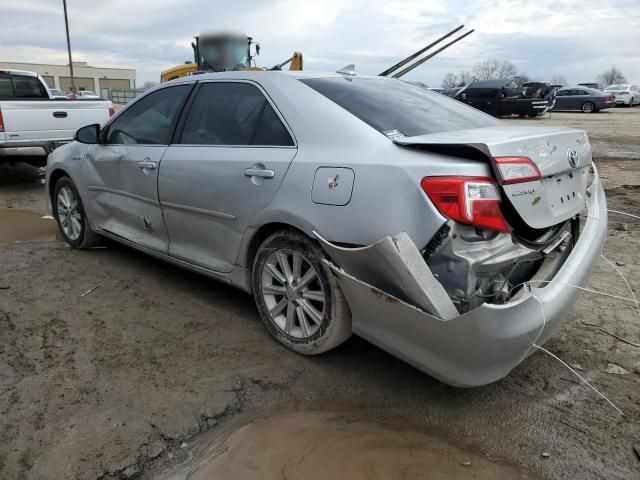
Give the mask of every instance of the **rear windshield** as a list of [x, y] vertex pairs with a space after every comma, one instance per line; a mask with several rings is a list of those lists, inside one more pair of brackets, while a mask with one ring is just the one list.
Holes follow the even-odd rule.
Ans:
[[477, 128], [499, 125], [499, 121], [479, 111], [450, 98], [404, 81], [380, 78], [359, 78], [335, 78], [301, 79], [301, 81], [348, 111], [380, 132], [389, 133], [396, 130], [407, 136], [413, 136], [438, 132]]

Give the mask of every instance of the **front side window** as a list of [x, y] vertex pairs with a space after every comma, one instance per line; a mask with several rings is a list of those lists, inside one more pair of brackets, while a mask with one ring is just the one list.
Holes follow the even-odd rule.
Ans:
[[173, 87], [165, 88], [149, 94], [136, 102], [116, 119], [108, 128], [106, 144], [141, 144], [150, 145], [154, 144], [163, 145], [169, 144], [172, 126], [184, 98], [191, 86], [186, 84]]
[[337, 104], [380, 132], [384, 133], [396, 130], [407, 136], [413, 136], [441, 132], [501, 125], [501, 122], [483, 113], [460, 102], [404, 81], [381, 78], [333, 78], [302, 79], [300, 81]]
[[203, 83], [194, 100], [187, 116], [179, 143], [192, 145], [269, 146], [292, 146], [293, 142], [290, 135], [265, 97], [257, 87], [248, 83], [232, 82]]

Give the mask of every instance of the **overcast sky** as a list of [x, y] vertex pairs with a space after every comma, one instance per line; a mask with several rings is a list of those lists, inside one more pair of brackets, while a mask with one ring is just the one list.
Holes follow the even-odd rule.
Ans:
[[[508, 59], [532, 79], [549, 80], [553, 75], [564, 74], [570, 83], [591, 81], [612, 64], [618, 66], [630, 82], [640, 82], [640, 0], [448, 0], [272, 0], [68, 0], [69, 15], [74, 61], [85, 61], [94, 66], [136, 68], [139, 84], [149, 80], [157, 81], [161, 70], [192, 58], [190, 43], [194, 33], [210, 30], [230, 30], [246, 32], [262, 44], [258, 65], [269, 67], [289, 57], [294, 50], [303, 51], [306, 70], [335, 70], [348, 63], [355, 63], [357, 72], [375, 74], [460, 24], [476, 30], [472, 35], [412, 72], [406, 78], [439, 86], [446, 72], [472, 68], [475, 62], [489, 58]], [[0, 0], [0, 61], [13, 61], [67, 64], [62, 0]]]

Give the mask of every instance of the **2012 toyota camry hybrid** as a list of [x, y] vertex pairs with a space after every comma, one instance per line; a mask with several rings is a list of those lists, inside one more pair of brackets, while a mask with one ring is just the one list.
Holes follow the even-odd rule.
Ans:
[[567, 285], [584, 285], [601, 252], [606, 230], [606, 202], [592, 158], [588, 137], [582, 130], [509, 126], [469, 106], [401, 80], [336, 73], [228, 72], [196, 75], [161, 85], [135, 100], [103, 126], [91, 125], [78, 130], [75, 140], [49, 156], [46, 180], [52, 210], [65, 240], [74, 248], [89, 248], [105, 237], [252, 292], [263, 322], [274, 338], [295, 352], [318, 355], [338, 345], [354, 333], [449, 384], [466, 387], [486, 384], [502, 378], [554, 333], [578, 297], [578, 290]]

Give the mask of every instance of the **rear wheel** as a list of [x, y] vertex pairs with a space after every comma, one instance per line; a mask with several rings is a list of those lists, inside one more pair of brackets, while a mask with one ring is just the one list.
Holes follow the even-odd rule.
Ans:
[[101, 238], [91, 230], [87, 218], [81, 199], [73, 182], [69, 177], [61, 177], [56, 184], [52, 201], [53, 213], [63, 237], [68, 244], [73, 247], [82, 249], [91, 247], [97, 245]]
[[583, 103], [581, 108], [582, 112], [587, 113], [593, 113], [595, 110], [595, 104], [592, 102], [586, 102], [584, 103]]
[[343, 343], [351, 334], [351, 318], [348, 306], [334, 276], [322, 261], [326, 256], [319, 246], [303, 234], [290, 230], [283, 230], [275, 233], [266, 239], [260, 247], [255, 258], [252, 271], [252, 285], [254, 297], [261, 317], [270, 333], [281, 343], [296, 352], [309, 355], [323, 353]]

